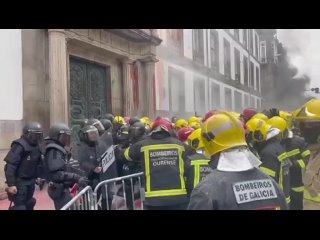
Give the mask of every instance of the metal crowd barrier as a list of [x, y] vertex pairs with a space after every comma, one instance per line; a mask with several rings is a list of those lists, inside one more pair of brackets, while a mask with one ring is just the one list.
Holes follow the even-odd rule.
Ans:
[[71, 200], [63, 207], [59, 210], [95, 210], [95, 206], [96, 206], [93, 195], [93, 191], [91, 187], [89, 186], [88, 186], [83, 189]]
[[144, 189], [142, 189], [141, 180], [141, 176], [143, 175], [143, 171], [139, 173], [133, 174], [125, 176], [107, 180], [101, 182], [95, 187], [93, 195], [95, 199], [96, 205], [96, 209], [99, 209], [99, 201], [101, 202], [100, 209], [105, 210], [143, 210], [144, 193]]
[[144, 193], [144, 189], [142, 189], [141, 180], [141, 176], [143, 175], [143, 172], [133, 174], [121, 177], [111, 179], [103, 181], [98, 184], [93, 191], [89, 185], [82, 190], [60, 210], [128, 210], [143, 210]]

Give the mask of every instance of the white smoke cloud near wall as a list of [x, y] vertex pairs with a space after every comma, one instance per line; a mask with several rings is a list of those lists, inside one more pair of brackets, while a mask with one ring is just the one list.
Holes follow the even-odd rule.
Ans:
[[290, 63], [294, 66], [298, 68], [298, 72], [297, 76], [300, 76], [304, 74], [308, 75], [311, 79], [310, 86], [307, 86], [309, 89], [313, 87], [320, 87], [320, 29], [277, 29], [277, 36], [280, 41], [287, 50]]

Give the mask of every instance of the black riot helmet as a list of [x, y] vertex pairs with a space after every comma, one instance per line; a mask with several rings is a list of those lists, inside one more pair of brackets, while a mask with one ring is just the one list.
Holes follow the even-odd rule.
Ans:
[[99, 139], [99, 133], [97, 128], [91, 125], [86, 125], [81, 129], [79, 133], [80, 139], [80, 140], [84, 141], [88, 143], [96, 143]]
[[97, 119], [92, 118], [88, 120], [87, 125], [91, 125], [97, 128], [100, 136], [105, 132], [105, 129], [102, 123]]
[[41, 125], [37, 122], [32, 122], [28, 123], [24, 126], [22, 134], [23, 138], [27, 140], [27, 142], [33, 145], [36, 145], [40, 143], [43, 139], [43, 130]]
[[140, 118], [136, 116], [131, 118], [130, 117], [129, 124], [130, 126], [137, 122], [140, 122]]
[[82, 120], [81, 118], [80, 124], [80, 128], [83, 128], [86, 124], [87, 126], [88, 120], [89, 119], [84, 118]]
[[108, 119], [110, 122], [111, 120], [111, 124], [112, 123], [114, 119], [114, 115], [110, 113], [106, 113], [101, 119]]
[[65, 124], [61, 123], [59, 123], [51, 126], [49, 132], [49, 138], [59, 143], [63, 146], [70, 146], [71, 136], [71, 131], [69, 127]]
[[135, 123], [129, 127], [128, 136], [130, 141], [135, 141], [146, 134], [146, 130], [144, 124], [140, 122], [137, 122]]
[[107, 119], [100, 119], [100, 121], [104, 127], [106, 131], [110, 131], [111, 132], [113, 128], [113, 125], [111, 121]]
[[119, 138], [118, 136], [119, 142], [123, 143], [126, 142], [129, 138], [128, 132], [129, 130], [129, 126], [125, 125], [121, 126], [118, 135], [119, 133]]

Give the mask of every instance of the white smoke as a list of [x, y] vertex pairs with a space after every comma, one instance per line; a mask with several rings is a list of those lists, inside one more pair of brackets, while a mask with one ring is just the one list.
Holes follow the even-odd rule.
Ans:
[[320, 87], [320, 29], [277, 29], [277, 36], [280, 41], [287, 50], [288, 55], [290, 63], [294, 66], [298, 68], [298, 72], [297, 77], [301, 76], [304, 74], [308, 75], [311, 79], [311, 84], [306, 88]]

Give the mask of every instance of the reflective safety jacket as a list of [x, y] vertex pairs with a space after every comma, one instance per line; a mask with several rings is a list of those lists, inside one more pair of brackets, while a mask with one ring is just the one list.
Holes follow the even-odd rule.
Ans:
[[202, 180], [210, 173], [211, 173], [213, 169], [209, 166], [210, 159], [209, 159], [202, 154], [198, 153], [194, 153], [186, 158], [186, 167], [187, 165], [186, 172], [186, 178], [188, 195], [190, 195], [192, 191], [199, 183]]
[[[315, 209], [319, 210], [320, 208], [320, 174], [319, 176], [320, 168], [320, 144], [310, 144], [308, 147], [311, 153], [309, 162], [306, 168], [306, 170], [304, 178], [304, 187], [305, 185], [304, 198], [305, 200], [310, 201], [314, 203], [312, 207], [314, 207], [311, 209]], [[309, 210], [309, 208], [305, 206], [303, 208]]]
[[283, 145], [284, 145], [287, 153], [287, 157], [289, 158], [292, 163], [292, 165], [290, 169], [290, 182], [292, 191], [297, 192], [303, 192], [304, 190], [304, 186], [302, 178], [302, 173], [305, 169], [308, 163], [310, 155], [310, 151], [307, 148], [307, 144], [303, 138], [295, 135], [291, 138], [289, 138], [283, 141]]
[[285, 150], [283, 146], [281, 146], [279, 138], [273, 137], [265, 142], [261, 147], [259, 154], [261, 162], [260, 170], [266, 174], [272, 177], [280, 186], [286, 196], [286, 200], [289, 205], [290, 201], [290, 168], [291, 164], [288, 158]]
[[187, 210], [285, 210], [288, 208], [286, 202], [284, 194], [274, 180], [257, 169], [255, 168], [249, 170], [238, 172], [234, 172], [220, 171], [216, 169], [201, 182], [198, 185], [192, 192], [189, 205]]
[[152, 206], [167, 206], [183, 204], [188, 202], [185, 179], [184, 180], [185, 172], [184, 153], [185, 149], [182, 143], [177, 139], [164, 132], [160, 132], [152, 134], [145, 139], [134, 144], [127, 149], [124, 153], [126, 160], [131, 161], [137, 165], [145, 174], [145, 176], [142, 180], [142, 184], [145, 188], [145, 204]]

